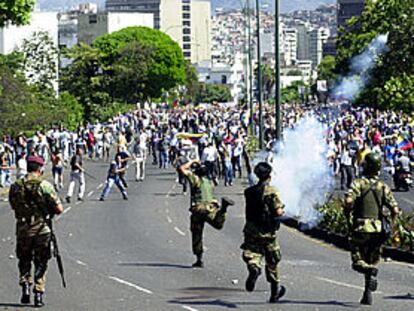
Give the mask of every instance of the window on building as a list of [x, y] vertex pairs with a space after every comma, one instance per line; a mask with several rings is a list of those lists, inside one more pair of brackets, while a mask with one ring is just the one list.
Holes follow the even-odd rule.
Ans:
[[191, 50], [191, 44], [183, 44], [183, 49], [186, 50]]
[[190, 27], [191, 27], [191, 21], [187, 20], [188, 21], [183, 21], [183, 26]]
[[183, 13], [183, 19], [187, 19], [187, 20], [191, 18], [190, 13]]
[[190, 4], [191, 2], [191, 0], [182, 0], [182, 3], [185, 4]]
[[185, 12], [189, 12], [190, 10], [190, 5], [183, 5], [182, 10]]
[[183, 36], [183, 42], [191, 42], [191, 37], [189, 36]]
[[185, 51], [183, 54], [185, 58], [190, 58], [191, 56], [191, 52], [189, 51]]
[[189, 35], [190, 33], [191, 35], [191, 28], [183, 28], [183, 34]]
[[96, 24], [97, 22], [97, 18], [98, 20], [97, 14], [93, 14], [89, 15], [89, 24]]
[[226, 75], [222, 75], [221, 78], [221, 83], [223, 84], [227, 84], [227, 76]]

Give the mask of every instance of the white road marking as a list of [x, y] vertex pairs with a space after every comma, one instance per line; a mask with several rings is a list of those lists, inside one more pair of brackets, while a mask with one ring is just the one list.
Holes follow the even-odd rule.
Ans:
[[94, 191], [90, 191], [87, 196], [89, 197], [93, 195]]
[[68, 213], [71, 209], [73, 207], [69, 206], [65, 209], [63, 209], [65, 210], [61, 213], [64, 214]]
[[178, 228], [179, 227], [174, 227], [174, 230], [178, 233], [183, 236], [185, 236], [185, 233]]
[[101, 189], [103, 187], [103, 183], [102, 183], [98, 185], [97, 188], [97, 189]]
[[198, 310], [189, 306], [183, 305], [182, 308], [187, 310], [190, 311], [198, 311]]
[[87, 264], [79, 260], [76, 260], [76, 263], [83, 266], [87, 266]]
[[170, 223], [172, 223], [172, 219], [168, 216], [167, 217], [167, 221]]
[[[354, 289], [362, 291], [364, 290], [364, 287], [354, 285], [341, 282], [340, 282], [333, 280], [321, 277], [316, 277], [316, 279], [332, 284], [345, 287]], [[380, 294], [384, 294], [380, 291], [376, 291], [375, 293]]]
[[81, 201], [79, 201], [75, 203], [75, 205], [79, 205], [83, 202]]
[[109, 276], [109, 279], [113, 280], [121, 284], [134, 288], [139, 291], [148, 294], [153, 294], [153, 292], [149, 290], [132, 283], [129, 282], [118, 278], [113, 276]]

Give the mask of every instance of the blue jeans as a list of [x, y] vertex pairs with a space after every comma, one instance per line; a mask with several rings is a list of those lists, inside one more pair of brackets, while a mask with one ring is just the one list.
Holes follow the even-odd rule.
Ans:
[[224, 168], [224, 181], [225, 185], [229, 185], [229, 184], [233, 183], [233, 168], [231, 163], [230, 162], [226, 162]]
[[111, 189], [114, 184], [116, 184], [116, 185], [124, 197], [128, 196], [127, 195], [126, 190], [120, 179], [118, 175], [114, 177], [108, 177], [106, 183], [106, 184], [101, 195], [102, 200], [103, 199], [106, 199], [108, 196]]
[[168, 155], [167, 151], [159, 151], [159, 168], [164, 168], [165, 170], [168, 166]]

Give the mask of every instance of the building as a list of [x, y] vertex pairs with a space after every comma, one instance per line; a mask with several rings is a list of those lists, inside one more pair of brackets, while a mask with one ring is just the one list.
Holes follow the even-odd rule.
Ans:
[[308, 36], [309, 34], [309, 49], [310, 57], [309, 59], [311, 60], [314, 67], [315, 68], [319, 65], [323, 57], [323, 47], [324, 45], [327, 41], [329, 37], [329, 29], [324, 28], [320, 28], [318, 29], [314, 29], [310, 31], [309, 30]]
[[304, 24], [299, 24], [301, 25], [296, 26], [297, 34], [297, 59], [300, 60], [309, 60], [310, 58], [309, 43], [309, 35], [308, 37], [309, 28], [308, 26]]
[[150, 13], [139, 13], [127, 12], [123, 13], [105, 12], [96, 12], [98, 13], [80, 14], [78, 17], [78, 41], [90, 45], [97, 37], [117, 31], [127, 27], [136, 26], [144, 26], [153, 28], [153, 15]]
[[185, 58], [193, 63], [211, 59], [211, 40], [210, 36], [211, 22], [211, 4], [210, 0], [106, 0], [106, 9], [110, 12], [137, 12], [152, 13], [154, 20], [154, 28], [161, 30], [167, 34], [182, 47], [183, 53]]
[[282, 49], [283, 57], [282, 62], [285, 66], [289, 66], [293, 64], [297, 59], [297, 38], [298, 40], [297, 30], [293, 28], [284, 28], [282, 31]]
[[336, 42], [337, 38], [335, 37], [329, 37], [328, 39], [323, 46], [323, 57], [328, 56], [332, 56], [336, 57], [337, 53], [336, 46]]
[[364, 8], [365, 4], [365, 0], [338, 0], [338, 6], [337, 21], [338, 27], [342, 26], [346, 26], [346, 21], [355, 16], [360, 16]]
[[58, 22], [57, 13], [53, 12], [35, 12], [31, 14], [31, 19], [29, 24], [24, 26], [16, 26], [10, 25], [6, 27], [0, 29], [0, 54], [8, 54], [12, 52], [19, 47], [20, 47], [24, 40], [30, 38], [33, 34], [33, 33], [42, 31], [47, 32], [57, 47], [58, 45]]

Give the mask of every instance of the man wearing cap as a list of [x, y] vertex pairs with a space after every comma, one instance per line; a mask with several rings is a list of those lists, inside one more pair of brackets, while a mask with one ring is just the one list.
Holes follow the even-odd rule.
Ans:
[[[223, 228], [226, 216], [228, 206], [234, 205], [233, 201], [227, 198], [222, 198], [222, 202], [221, 207], [213, 194], [214, 186], [213, 182], [207, 177], [208, 173], [206, 166], [201, 164], [198, 160], [192, 160], [180, 166], [179, 170], [189, 181], [191, 188], [191, 205], [190, 209], [191, 215], [191, 220], [192, 246], [193, 252], [197, 259], [193, 266], [197, 268], [203, 268], [203, 263], [202, 259], [203, 251], [203, 244], [202, 240], [205, 221], [215, 228], [219, 230]], [[192, 168], [194, 169], [194, 173], [192, 172]]]
[[[18, 259], [18, 266], [20, 274], [20, 283], [22, 290], [21, 303], [26, 304], [30, 303], [30, 289], [34, 281], [34, 302], [36, 307], [43, 307], [43, 294], [45, 291], [45, 279], [48, 261], [51, 257], [50, 246], [51, 234], [51, 230], [48, 224], [53, 215], [63, 213], [63, 206], [52, 184], [42, 179], [44, 162], [42, 158], [35, 156], [29, 156], [27, 168], [28, 173], [27, 177], [18, 180], [11, 186], [9, 194], [9, 201], [15, 213], [16, 223], [16, 255]], [[34, 279], [31, 275], [32, 260], [34, 264]]]
[[261, 162], [255, 167], [254, 172], [259, 179], [257, 184], [245, 190], [246, 208], [246, 223], [244, 229], [244, 242], [241, 246], [243, 253], [243, 260], [246, 262], [249, 273], [245, 286], [247, 291], [253, 292], [257, 279], [261, 273], [261, 267], [263, 256], [266, 263], [266, 276], [267, 280], [271, 285], [271, 290], [270, 303], [275, 303], [285, 294], [286, 290], [283, 286], [279, 287], [279, 276], [277, 266], [281, 259], [281, 254], [280, 247], [277, 240], [276, 233], [280, 225], [280, 221], [278, 218], [284, 214], [284, 206], [281, 201], [278, 191], [272, 186], [270, 186], [272, 168], [267, 162]]

